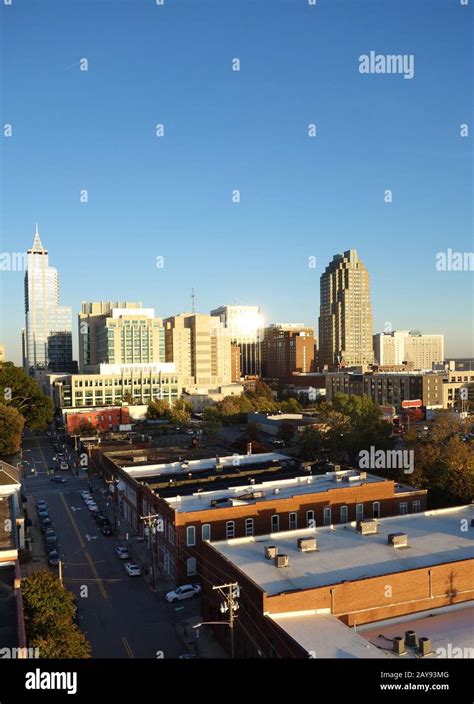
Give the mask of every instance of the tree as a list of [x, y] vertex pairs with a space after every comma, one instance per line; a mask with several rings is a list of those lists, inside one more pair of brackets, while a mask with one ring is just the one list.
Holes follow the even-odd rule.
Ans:
[[20, 450], [22, 433], [25, 422], [23, 417], [16, 408], [1, 403], [0, 406], [0, 457], [7, 457], [14, 454]]
[[53, 418], [54, 414], [54, 404], [52, 399], [43, 394], [37, 382], [22, 369], [14, 366], [10, 361], [0, 365], [0, 388], [4, 404], [16, 408], [24, 418], [27, 426], [32, 430], [44, 429]]
[[79, 427], [79, 431], [80, 435], [85, 436], [97, 435], [97, 428], [89, 421], [84, 421], [84, 420], [80, 422]]
[[149, 420], [165, 419], [169, 419], [171, 411], [169, 402], [167, 400], [163, 400], [157, 399], [149, 403], [146, 414], [146, 418]]
[[71, 591], [62, 587], [58, 579], [48, 571], [33, 572], [29, 577], [22, 581], [22, 592], [26, 634], [29, 647], [38, 647], [41, 658], [89, 658], [91, 651], [90, 645], [85, 636], [73, 621], [76, 613], [75, 598]]
[[300, 413], [302, 407], [299, 401], [292, 397], [281, 402], [280, 409], [282, 413]]

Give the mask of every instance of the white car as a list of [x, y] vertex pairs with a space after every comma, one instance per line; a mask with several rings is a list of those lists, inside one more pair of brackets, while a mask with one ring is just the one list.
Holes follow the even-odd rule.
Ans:
[[128, 559], [130, 556], [128, 548], [124, 546], [117, 546], [115, 549], [115, 553], [118, 558], [121, 559]]
[[61, 461], [60, 466], [60, 470], [68, 470], [69, 468], [69, 466], [67, 462], [65, 461]]
[[124, 564], [125, 571], [127, 572], [128, 576], [132, 577], [141, 576], [141, 571], [140, 567], [136, 564], [131, 562], [128, 562]]
[[92, 502], [90, 502], [87, 504], [87, 508], [88, 508], [90, 512], [98, 512], [99, 510], [99, 509], [96, 503]]
[[88, 499], [92, 499], [90, 492], [86, 491], [81, 491], [80, 494], [84, 501], [85, 501]]
[[194, 435], [194, 431], [192, 429], [188, 429], [184, 432], [188, 435]]
[[173, 590], [167, 593], [165, 599], [170, 603], [182, 600], [196, 596], [201, 592], [201, 586], [196, 584], [188, 584], [177, 587], [175, 590]]

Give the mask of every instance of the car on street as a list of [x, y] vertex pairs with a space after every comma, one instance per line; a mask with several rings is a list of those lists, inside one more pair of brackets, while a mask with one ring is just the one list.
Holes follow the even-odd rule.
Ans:
[[194, 584], [186, 584], [176, 588], [176, 589], [171, 591], [166, 594], [166, 600], [171, 603], [193, 597], [198, 595], [201, 591], [200, 585]]
[[56, 533], [54, 529], [48, 529], [44, 534], [45, 542], [52, 541], [56, 541], [57, 537]]
[[99, 510], [99, 511], [94, 514], [93, 516], [94, 520], [98, 523], [100, 523], [101, 520], [106, 519], [108, 520], [106, 516], [103, 512]]
[[60, 557], [59, 559], [59, 554], [57, 550], [50, 553], [49, 553], [48, 557], [48, 561], [49, 565], [54, 566], [55, 566], [59, 565]]
[[38, 510], [37, 514], [40, 521], [49, 518], [49, 514], [47, 510], [45, 509], [40, 509], [42, 510]]
[[185, 432], [187, 435], [194, 435], [194, 431], [192, 429], [189, 429], [185, 430]]
[[37, 511], [42, 510], [46, 510], [47, 508], [47, 504], [45, 500], [38, 500], [36, 504]]
[[101, 532], [104, 536], [109, 537], [113, 535], [113, 532], [111, 526], [107, 524], [101, 526]]
[[51, 541], [47, 543], [46, 542], [45, 549], [46, 547], [46, 552], [48, 555], [55, 552], [58, 552], [58, 542], [56, 541]]
[[136, 564], [131, 562], [128, 562], [124, 564], [124, 568], [128, 575], [128, 576], [132, 577], [141, 576], [141, 571], [140, 567]]
[[98, 504], [92, 503], [88, 503], [87, 506], [90, 512], [92, 513], [96, 513], [100, 511], [100, 510], [97, 505]]
[[53, 476], [50, 481], [56, 483], [62, 484], [67, 483], [68, 480], [67, 477], [61, 476]]
[[89, 491], [84, 490], [80, 492], [80, 494], [83, 499], [84, 500], [88, 498], [92, 498], [92, 497]]
[[50, 518], [46, 518], [42, 520], [41, 525], [41, 530], [44, 534], [45, 533], [47, 529], [53, 527], [53, 523], [51, 519]]
[[123, 546], [117, 546], [115, 549], [115, 553], [118, 558], [121, 559], [127, 559], [130, 557], [128, 548], [127, 548]]
[[65, 461], [61, 461], [60, 464], [60, 469], [61, 471], [65, 471], [69, 469], [69, 464]]

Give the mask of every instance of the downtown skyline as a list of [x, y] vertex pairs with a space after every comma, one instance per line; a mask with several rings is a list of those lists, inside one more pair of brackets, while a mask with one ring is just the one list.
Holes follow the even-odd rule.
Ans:
[[[469, 121], [471, 85], [464, 58], [468, 49], [469, 29], [463, 11], [438, 4], [430, 8], [430, 32], [423, 31], [427, 21], [423, 8], [402, 1], [403, 8], [372, 6], [372, 12], [361, 24], [359, 9], [351, 5], [288, 8], [281, 4], [268, 13], [263, 3], [253, 8], [229, 3], [166, 7], [124, 1], [111, 12], [109, 2], [63, 8], [54, 3], [23, 3], [7, 18], [6, 60], [15, 66], [15, 82], [6, 70], [3, 121], [12, 125], [12, 137], [2, 139], [3, 201], [1, 253], [25, 251], [30, 245], [35, 220], [61, 278], [61, 300], [77, 313], [83, 300], [138, 299], [164, 317], [191, 309], [191, 288], [196, 290], [196, 310], [207, 312], [222, 304], [260, 305], [266, 322], [301, 321], [317, 330], [320, 275], [336, 253], [356, 248], [370, 273], [374, 332], [383, 331], [387, 321], [393, 328], [445, 334], [447, 357], [472, 356], [472, 271], [438, 271], [436, 265], [439, 252], [472, 250], [470, 138], [459, 137], [459, 125]], [[2, 339], [14, 361], [21, 361], [20, 330], [24, 325], [22, 286], [24, 272], [2, 272]], [[411, 81], [399, 76], [362, 75], [358, 58], [376, 48], [415, 55], [415, 73]], [[286, 51], [282, 51], [279, 30], [284, 22], [287, 32]], [[87, 32], [94, 22], [104, 27], [99, 38]], [[233, 189], [240, 189], [241, 203], [232, 202]], [[232, 71], [233, 58], [240, 57], [240, 72]], [[317, 125], [316, 138], [308, 137], [309, 124]], [[383, 201], [386, 189], [393, 191], [393, 203]], [[164, 125], [164, 137], [156, 137], [156, 124]], [[121, 32], [130, 24], [134, 30], [129, 37]], [[87, 72], [79, 66], [82, 57], [88, 60]]]

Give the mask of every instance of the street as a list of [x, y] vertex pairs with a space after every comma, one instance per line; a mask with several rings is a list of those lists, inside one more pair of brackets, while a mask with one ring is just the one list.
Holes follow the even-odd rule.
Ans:
[[[45, 499], [58, 536], [63, 578], [65, 586], [77, 595], [79, 623], [92, 645], [92, 656], [98, 658], [174, 658], [187, 651], [175, 629], [176, 613], [172, 605], [165, 602], [159, 580], [157, 593], [151, 592], [143, 577], [128, 578], [122, 561], [115, 556], [114, 549], [118, 542], [116, 538], [103, 536], [80, 495], [80, 491], [87, 489], [87, 473], [76, 478], [70, 471], [56, 472], [56, 474], [68, 477], [68, 482], [60, 485], [52, 483], [47, 471], [52, 464], [54, 454], [50, 436], [28, 434], [23, 441], [24, 459], [28, 458], [29, 465], [24, 467], [24, 492], [29, 499], [30, 518], [36, 522], [36, 513], [32, 507], [39, 498]], [[27, 470], [33, 466], [37, 469], [35, 474]], [[36, 529], [37, 540], [41, 540]]]

